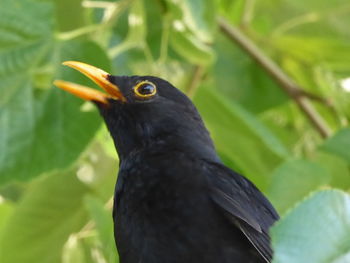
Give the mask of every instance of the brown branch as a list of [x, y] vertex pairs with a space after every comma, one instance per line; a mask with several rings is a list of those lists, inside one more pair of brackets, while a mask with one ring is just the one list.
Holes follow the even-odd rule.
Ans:
[[334, 106], [333, 102], [329, 99], [327, 99], [323, 97], [312, 93], [308, 91], [299, 89], [298, 92], [300, 93], [299, 95], [307, 98], [311, 100], [313, 100], [322, 104], [323, 104], [328, 107], [333, 111], [334, 111]]
[[313, 106], [306, 97], [302, 95], [306, 93], [285, 73], [282, 70], [275, 62], [264, 54], [252, 41], [236, 28], [232, 26], [222, 18], [218, 18], [218, 23], [221, 31], [235, 43], [237, 44], [251, 56], [279, 85], [297, 104], [302, 112], [304, 113], [311, 123], [320, 134], [323, 138], [330, 136], [331, 130], [323, 119], [314, 108]]

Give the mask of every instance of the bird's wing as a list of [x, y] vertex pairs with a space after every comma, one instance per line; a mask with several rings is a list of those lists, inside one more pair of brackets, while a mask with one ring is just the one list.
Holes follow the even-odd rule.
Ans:
[[211, 191], [210, 193], [212, 199], [223, 211], [230, 221], [238, 227], [261, 255], [264, 257], [267, 262], [270, 262], [272, 257], [272, 250], [270, 246], [270, 239], [268, 233], [270, 227], [279, 217], [277, 213], [268, 200], [264, 196], [249, 180], [220, 164], [213, 163], [210, 168], [211, 170], [209, 178]]

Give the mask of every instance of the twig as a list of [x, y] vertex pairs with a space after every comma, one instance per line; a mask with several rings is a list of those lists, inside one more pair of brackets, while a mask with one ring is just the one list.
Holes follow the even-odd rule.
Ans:
[[194, 69], [194, 71], [192, 77], [188, 86], [185, 90], [186, 93], [188, 97], [192, 98], [194, 95], [197, 89], [202, 78], [204, 72], [204, 68], [202, 66], [196, 65]]
[[[59, 40], [65, 41], [73, 39], [81, 36], [87, 34], [100, 31], [107, 27], [113, 26], [118, 15], [124, 11], [128, 7], [132, 0], [123, 0], [125, 1], [120, 1], [116, 3], [102, 2], [88, 1], [83, 2], [83, 6], [87, 8], [104, 8], [104, 19], [100, 24], [96, 24], [90, 25], [80, 28], [65, 32], [60, 32], [56, 34], [56, 38]], [[96, 6], [93, 5], [96, 4]]]
[[319, 14], [315, 12], [311, 12], [288, 20], [277, 27], [275, 29], [272, 33], [272, 35], [281, 35], [287, 31], [299, 26], [309, 23], [314, 23], [320, 20], [321, 18], [320, 14]]
[[297, 104], [301, 110], [307, 117], [315, 128], [320, 134], [323, 138], [330, 136], [331, 130], [323, 119], [314, 108], [310, 102], [304, 96], [300, 96], [301, 94], [305, 94], [299, 86], [288, 76], [283, 72], [273, 60], [268, 57], [248, 38], [237, 29], [229, 24], [222, 18], [218, 18], [218, 23], [220, 28], [222, 32], [230, 38], [233, 42], [237, 44], [249, 54], [256, 62], [262, 66], [271, 77], [275, 79], [279, 85]]
[[312, 93], [308, 91], [302, 90], [298, 90], [298, 92], [300, 92], [299, 96], [302, 96], [323, 104], [328, 107], [333, 111], [334, 110], [334, 106], [333, 102], [329, 99], [327, 99], [323, 97]]
[[160, 50], [159, 55], [158, 62], [162, 63], [165, 62], [166, 59], [168, 54], [168, 50], [170, 26], [170, 16], [166, 13], [162, 16], [165, 18], [161, 21], [163, 21], [162, 31], [160, 45]]
[[[85, 234], [81, 235], [79, 233], [86, 233], [91, 231], [95, 226], [96, 225], [94, 220], [91, 219], [82, 227], [78, 234], [79, 237], [85, 237]], [[104, 204], [104, 208], [110, 210], [112, 210], [114, 198], [112, 195], [112, 197], [108, 199], [108, 201]]]
[[94, 1], [86, 0], [82, 2], [82, 6], [88, 8], [97, 8], [106, 9], [110, 8], [115, 5], [114, 4], [113, 2], [103, 1]]

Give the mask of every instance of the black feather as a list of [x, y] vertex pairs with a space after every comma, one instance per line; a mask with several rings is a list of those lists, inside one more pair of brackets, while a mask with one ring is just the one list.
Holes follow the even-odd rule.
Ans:
[[224, 213], [233, 224], [239, 227], [244, 234], [253, 245], [268, 263], [272, 258], [272, 250], [270, 246], [270, 239], [268, 233], [270, 227], [279, 217], [277, 213], [270, 203], [254, 185], [249, 180], [220, 164], [212, 163], [212, 175], [210, 176], [211, 188], [212, 188], [211, 195], [214, 202], [227, 213]]

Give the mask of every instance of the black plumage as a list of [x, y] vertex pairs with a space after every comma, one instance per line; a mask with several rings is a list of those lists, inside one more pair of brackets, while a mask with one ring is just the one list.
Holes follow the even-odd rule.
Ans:
[[[113, 217], [115, 226], [115, 237], [121, 263], [150, 263], [219, 262], [223, 263], [242, 262], [270, 262], [272, 255], [268, 233], [269, 228], [279, 217], [269, 202], [263, 195], [250, 181], [226, 167], [222, 164], [215, 150], [211, 139], [195, 107], [187, 97], [168, 82], [158, 78], [149, 76], [116, 77], [111, 75], [108, 80], [115, 84], [126, 98], [126, 102], [110, 99], [108, 106], [97, 103], [113, 138], [120, 158], [120, 168], [115, 193]], [[143, 80], [155, 84], [158, 93], [147, 99], [135, 96], [134, 87]]]
[[268, 232], [270, 227], [278, 218], [276, 211], [259, 190], [247, 179], [226, 167], [220, 160], [216, 152], [212, 141], [196, 108], [186, 96], [167, 81], [151, 76], [138, 76], [124, 77], [112, 76], [102, 70], [81, 62], [67, 61], [65, 64], [78, 70], [93, 80], [109, 94], [72, 83], [63, 81], [55, 81], [57, 86], [84, 99], [93, 101], [97, 105], [114, 141], [120, 160], [120, 167], [115, 191], [113, 215], [116, 243], [121, 263], [259, 263], [271, 261], [272, 253]]

